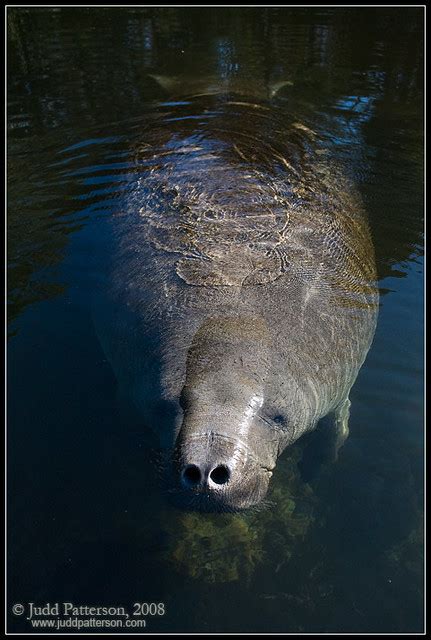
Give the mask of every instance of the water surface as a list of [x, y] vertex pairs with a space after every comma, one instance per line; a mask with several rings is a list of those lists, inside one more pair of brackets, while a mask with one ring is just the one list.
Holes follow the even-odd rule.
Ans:
[[[9, 603], [45, 602], [131, 606], [134, 602], [165, 602], [167, 614], [149, 619], [147, 632], [420, 632], [423, 624], [423, 148], [423, 9], [398, 9], [182, 9], [178, 8], [30, 9], [8, 9], [8, 381]], [[127, 415], [116, 399], [116, 381], [97, 339], [90, 312], [94, 295], [106, 282], [112, 221], [133, 197], [143, 171], [135, 152], [152, 123], [161, 118], [203, 117], [194, 104], [171, 100], [148, 74], [177, 75], [261, 88], [288, 81], [275, 98], [279, 106], [314, 124], [336, 158], [354, 178], [365, 203], [375, 245], [382, 303], [375, 341], [352, 392], [350, 435], [335, 465], [319, 464], [320, 432], [302, 439], [279, 460], [270, 497], [276, 507], [229, 519], [180, 513], [168, 504], [160, 484], [158, 442], [133, 415]], [[11, 615], [9, 631], [30, 630], [27, 621]]]

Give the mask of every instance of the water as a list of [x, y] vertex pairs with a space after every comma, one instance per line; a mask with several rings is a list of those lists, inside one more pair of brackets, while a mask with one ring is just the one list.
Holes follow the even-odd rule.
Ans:
[[[9, 603], [73, 602], [80, 605], [126, 606], [130, 612], [134, 602], [165, 602], [165, 615], [146, 616], [148, 632], [420, 632], [423, 627], [423, 91], [423, 9], [280, 9], [74, 8], [70, 9], [8, 9], [8, 254], [9, 326], [8, 359]], [[181, 114], [189, 106], [170, 102], [148, 73], [229, 80], [262, 86], [288, 80], [277, 99], [326, 131], [334, 154], [354, 176], [367, 209], [375, 245], [381, 297], [379, 324], [372, 348], [352, 392], [350, 436], [334, 465], [319, 465], [320, 432], [303, 438], [279, 460], [271, 495], [277, 507], [244, 516], [202, 516], [178, 512], [166, 502], [157, 471], [158, 445], [133, 416], [128, 416], [116, 399], [116, 381], [97, 340], [90, 311], [93, 295], [105, 282], [110, 239], [109, 221], [121, 212], [139, 177], [131, 151], [156, 117]], [[10, 631], [31, 630], [24, 617], [10, 614]]]

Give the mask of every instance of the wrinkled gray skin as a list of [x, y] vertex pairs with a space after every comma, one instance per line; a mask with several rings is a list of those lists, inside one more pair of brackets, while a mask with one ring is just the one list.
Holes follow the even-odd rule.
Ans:
[[[163, 445], [173, 447], [169, 465], [171, 487], [189, 508], [239, 510], [261, 502], [280, 453], [290, 444], [315, 427], [321, 417], [332, 413], [339, 446], [346, 437], [350, 390], [369, 349], [375, 330], [378, 305], [373, 247], [359, 197], [324, 151], [317, 134], [269, 102], [232, 95], [193, 98], [187, 110], [155, 121], [134, 153], [140, 182], [120, 216], [114, 219], [116, 246], [108, 303], [98, 306], [97, 330], [121, 387], [141, 412], [143, 423], [158, 431]], [[201, 118], [174, 118], [192, 114]]]

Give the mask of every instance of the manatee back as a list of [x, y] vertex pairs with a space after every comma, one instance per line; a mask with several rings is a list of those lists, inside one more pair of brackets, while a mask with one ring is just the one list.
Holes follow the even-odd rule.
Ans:
[[236, 317], [257, 315], [265, 318], [271, 330], [274, 347], [273, 380], [268, 383], [280, 390], [282, 377], [292, 371], [309, 388], [327, 387], [324, 404], [316, 412], [327, 409], [352, 385], [372, 340], [377, 312], [374, 253], [366, 218], [354, 188], [326, 152], [317, 135], [305, 125], [275, 107], [236, 96], [226, 96], [221, 103], [192, 104], [191, 113], [200, 112], [200, 116], [169, 117], [154, 123], [134, 152], [139, 179], [137, 187], [121, 215], [115, 221], [118, 241], [113, 273], [113, 290], [117, 300], [140, 317], [142, 330], [157, 335], [151, 357], [162, 359], [164, 395], [174, 397], [182, 388], [188, 349], [199, 326], [209, 317]]
[[131, 289], [155, 286], [159, 301], [170, 287], [187, 294], [185, 285], [204, 288], [224, 287], [228, 296], [233, 289], [268, 285], [282, 278], [286, 287], [297, 279], [314, 280], [316, 273], [348, 295], [363, 292], [364, 284], [375, 281], [374, 254], [368, 228], [361, 204], [353, 186], [329, 157], [318, 136], [303, 124], [279, 109], [264, 103], [248, 102], [233, 95], [215, 109], [213, 103], [193, 105], [192, 113], [203, 112], [200, 118], [189, 116], [163, 118], [143, 135], [143, 141], [134, 152], [139, 179], [123, 213], [116, 221], [119, 247], [116, 269], [121, 288], [127, 282]]

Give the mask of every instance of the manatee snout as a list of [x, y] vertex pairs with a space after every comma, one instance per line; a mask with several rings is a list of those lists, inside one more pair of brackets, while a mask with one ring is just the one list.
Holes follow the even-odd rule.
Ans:
[[265, 497], [271, 475], [270, 471], [261, 466], [250, 450], [242, 442], [211, 432], [180, 439], [177, 445], [174, 458], [174, 493], [179, 503], [186, 508], [204, 511], [239, 511], [257, 504]]
[[204, 465], [186, 464], [181, 473], [181, 479], [182, 483], [185, 488], [194, 487], [201, 487], [205, 490], [217, 490], [222, 485], [228, 483], [231, 476], [231, 467], [225, 464], [209, 465], [204, 463]]

